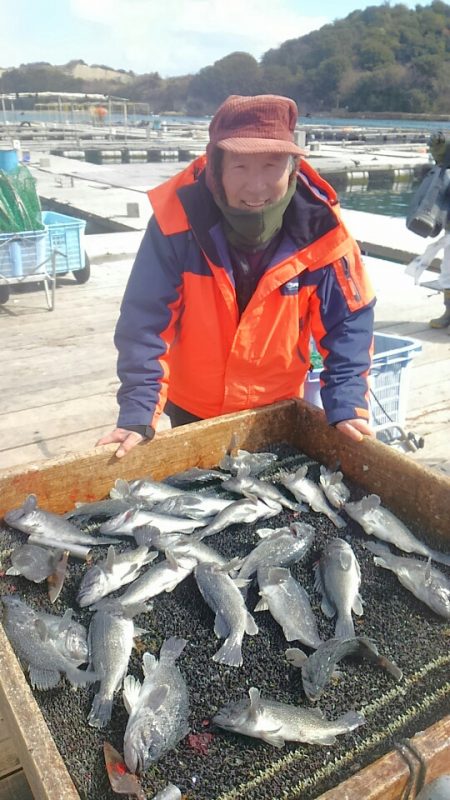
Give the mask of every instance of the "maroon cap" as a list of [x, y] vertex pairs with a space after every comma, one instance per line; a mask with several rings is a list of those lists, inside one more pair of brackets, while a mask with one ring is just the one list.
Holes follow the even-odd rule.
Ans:
[[209, 126], [209, 143], [207, 151], [211, 152], [214, 147], [237, 153], [283, 153], [301, 156], [305, 152], [294, 142], [294, 132], [298, 114], [297, 105], [291, 98], [275, 95], [242, 96], [230, 95], [218, 109]]

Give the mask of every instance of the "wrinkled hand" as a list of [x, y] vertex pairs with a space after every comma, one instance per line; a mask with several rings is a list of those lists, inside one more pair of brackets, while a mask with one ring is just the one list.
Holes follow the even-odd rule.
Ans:
[[99, 439], [96, 443], [96, 446], [104, 445], [112, 443], [119, 443], [119, 446], [116, 451], [115, 454], [117, 458], [121, 458], [127, 454], [130, 450], [143, 441], [146, 438], [139, 433], [120, 428], [116, 428], [115, 430]]
[[344, 420], [336, 424], [336, 427], [339, 431], [347, 436], [354, 441], [358, 442], [363, 440], [364, 436], [367, 436], [371, 438], [375, 438], [375, 434], [368, 423], [364, 420], [360, 418], [355, 418], [357, 419]]

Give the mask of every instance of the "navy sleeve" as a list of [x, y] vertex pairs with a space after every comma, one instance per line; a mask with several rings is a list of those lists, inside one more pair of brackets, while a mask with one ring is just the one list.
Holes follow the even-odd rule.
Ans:
[[[353, 308], [349, 308], [349, 302], [342, 288], [342, 278], [338, 279], [336, 269], [331, 265], [323, 271], [323, 276], [317, 288], [316, 299], [319, 317], [315, 325], [313, 320], [313, 334], [323, 358], [324, 369], [321, 375], [321, 398], [328, 422], [332, 425], [344, 420], [358, 418], [369, 419], [368, 375], [370, 369], [373, 338], [374, 312], [375, 299], [365, 291], [365, 286], [358, 286], [353, 273], [348, 280], [346, 290], [352, 292]], [[344, 258], [339, 266], [346, 263]]]
[[118, 353], [117, 371], [121, 383], [117, 396], [120, 409], [118, 427], [142, 425], [154, 427], [154, 423], [165, 401], [168, 377], [167, 356], [176, 326], [181, 298], [182, 268], [179, 250], [171, 240], [177, 237], [167, 237], [163, 235], [154, 217], [152, 217], [136, 257], [124, 295], [116, 328], [114, 340]]

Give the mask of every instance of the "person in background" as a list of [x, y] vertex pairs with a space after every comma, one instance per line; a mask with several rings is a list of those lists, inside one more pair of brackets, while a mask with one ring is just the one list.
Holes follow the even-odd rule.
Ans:
[[153, 437], [159, 416], [164, 409], [174, 426], [301, 396], [310, 365], [311, 335], [323, 359], [321, 397], [328, 422], [357, 442], [373, 434], [369, 424], [367, 376], [370, 368], [375, 300], [357, 246], [342, 221], [336, 192], [303, 158], [294, 136], [298, 108], [292, 99], [274, 95], [246, 96], [232, 95], [219, 108], [211, 121], [206, 154], [194, 160], [187, 168], [148, 193], [154, 212], [135, 260], [124, 295], [115, 334], [120, 384], [118, 399], [120, 410], [116, 429], [101, 438], [97, 444], [117, 443], [116, 456], [121, 457], [137, 444]]
[[[439, 288], [443, 291], [444, 309], [443, 314], [437, 318], [431, 319], [429, 324], [431, 328], [441, 329], [450, 327], [450, 195], [448, 198], [448, 211], [447, 222], [445, 228], [446, 232], [449, 236], [444, 240], [443, 255], [441, 265], [440, 275], [438, 280]], [[450, 148], [450, 142], [448, 142], [441, 131], [431, 137], [429, 145], [431, 154], [437, 165], [443, 165]]]

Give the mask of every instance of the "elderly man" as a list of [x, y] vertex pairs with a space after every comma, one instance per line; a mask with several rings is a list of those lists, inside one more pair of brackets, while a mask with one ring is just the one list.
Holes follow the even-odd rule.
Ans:
[[97, 444], [118, 443], [117, 456], [121, 457], [139, 442], [153, 437], [160, 413], [165, 410], [174, 426], [300, 396], [310, 365], [311, 336], [323, 358], [321, 397], [328, 422], [356, 441], [370, 435], [367, 379], [372, 341], [374, 297], [362, 264], [358, 247], [341, 221], [336, 193], [302, 158], [294, 136], [297, 119], [297, 105], [287, 97], [265, 95], [228, 97], [211, 120], [207, 153], [149, 194], [154, 213], [140, 247], [125, 291], [115, 335], [120, 382], [118, 427]]

